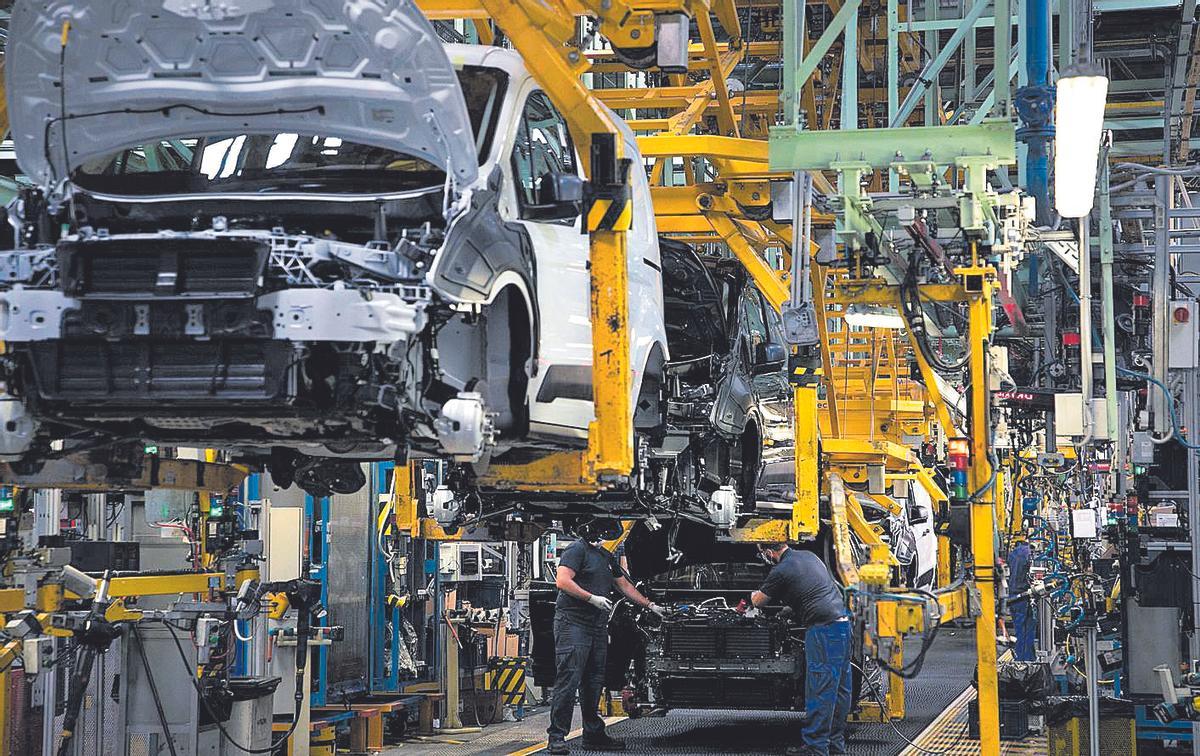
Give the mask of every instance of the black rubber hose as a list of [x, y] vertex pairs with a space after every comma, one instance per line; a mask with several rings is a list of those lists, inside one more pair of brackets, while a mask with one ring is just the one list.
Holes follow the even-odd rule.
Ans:
[[145, 645], [138, 628], [136, 624], [132, 626], [132, 631], [138, 643], [139, 654], [150, 687], [156, 710], [171, 756], [178, 756], [174, 741], [169, 729], [168, 724], [154, 677], [145, 654]]

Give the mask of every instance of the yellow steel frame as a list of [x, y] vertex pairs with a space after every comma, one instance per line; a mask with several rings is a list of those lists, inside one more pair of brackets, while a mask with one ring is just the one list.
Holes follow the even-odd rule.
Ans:
[[820, 485], [819, 480], [819, 427], [816, 421], [818, 400], [816, 387], [796, 387], [794, 391], [794, 415], [793, 419], [794, 433], [795, 494], [791, 522], [792, 540], [812, 538], [817, 535], [820, 527], [819, 512]]
[[411, 538], [438, 541], [448, 541], [461, 540], [461, 533], [448, 534], [434, 519], [420, 516], [418, 504], [413, 485], [414, 470], [420, 463], [411, 460], [407, 465], [398, 465], [394, 468], [392, 493], [388, 508], [397, 532], [405, 534]]
[[[109, 594], [112, 600], [142, 596], [164, 596], [203, 593], [223, 589], [225, 585], [225, 574], [213, 572], [184, 572], [153, 575], [118, 577], [111, 579]], [[29, 608], [42, 612], [53, 612], [62, 608], [64, 600], [79, 600], [79, 596], [69, 591], [64, 592], [58, 583], [49, 583], [38, 588], [34, 607], [27, 607], [26, 591], [21, 588], [10, 588], [0, 589], [0, 614], [9, 614]]]
[[984, 754], [999, 753], [999, 707], [996, 659], [995, 575], [994, 530], [995, 489], [990, 483], [992, 471], [988, 462], [990, 455], [990, 408], [987, 367], [988, 351], [987, 344], [993, 329], [992, 296], [996, 283], [993, 269], [975, 269], [958, 270], [965, 281], [977, 276], [983, 285], [968, 299], [969, 315], [968, 335], [970, 354], [970, 384], [973, 388], [971, 406], [971, 461], [969, 479], [971, 490], [976, 492], [971, 503], [971, 533], [975, 582], [980, 595], [981, 615], [976, 624], [981, 745]]
[[[530, 70], [565, 117], [588, 176], [593, 175], [591, 146], [594, 134], [612, 135], [618, 162], [624, 157], [624, 142], [612, 112], [603, 106], [580, 81], [590, 63], [574, 43], [577, 15], [597, 17], [605, 34], [638, 47], [653, 43], [654, 11], [690, 12], [688, 3], [655, 0], [635, 8], [622, 0], [550, 3], [539, 0], [422, 0], [420, 7], [430, 19], [486, 18], [500, 28], [526, 60], [538, 62]], [[632, 384], [628, 313], [627, 233], [623, 230], [595, 229], [590, 231], [591, 319], [593, 326], [593, 394], [596, 419], [589, 428], [587, 453], [576, 464], [592, 491], [604, 477], [630, 475], [634, 465], [631, 409], [629, 400]], [[510, 479], [502, 468], [495, 472], [500, 477]]]

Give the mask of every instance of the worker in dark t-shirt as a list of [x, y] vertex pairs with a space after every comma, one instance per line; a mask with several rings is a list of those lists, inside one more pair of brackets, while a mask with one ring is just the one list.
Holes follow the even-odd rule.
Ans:
[[807, 628], [805, 639], [806, 675], [805, 679], [806, 717], [802, 732], [804, 746], [791, 746], [786, 749], [787, 756], [823, 756], [846, 753], [845, 728], [852, 701], [851, 641], [852, 629], [842, 592], [823, 561], [811, 552], [792, 549], [785, 543], [760, 544], [759, 550], [764, 560], [774, 565], [761, 589], [752, 593], [751, 602], [756, 608], [774, 602], [793, 609], [795, 622]]
[[590, 526], [581, 533], [581, 539], [570, 545], [561, 556], [556, 574], [557, 598], [554, 625], [556, 660], [556, 677], [553, 690], [547, 752], [551, 754], [569, 754], [564, 738], [570, 729], [575, 699], [578, 690], [583, 723], [582, 745], [585, 750], [625, 750], [624, 742], [607, 736], [604, 723], [598, 712], [599, 699], [604, 685], [608, 646], [608, 623], [613, 607], [610, 597], [614, 586], [635, 605], [662, 615], [664, 611], [637, 590], [613, 554], [602, 548], [602, 529]]

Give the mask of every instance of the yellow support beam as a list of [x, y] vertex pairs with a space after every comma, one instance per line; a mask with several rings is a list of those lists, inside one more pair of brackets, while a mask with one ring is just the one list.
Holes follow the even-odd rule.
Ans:
[[890, 441], [843, 438], [833, 438], [823, 440], [823, 449], [830, 457], [832, 462], [838, 464], [884, 464], [889, 470], [906, 471], [917, 461], [914, 451], [908, 446]]
[[414, 473], [414, 467], [419, 463], [411, 461], [407, 464], [398, 464], [394, 467], [393, 478], [392, 507], [395, 524], [399, 532], [406, 533], [411, 537], [416, 537], [420, 535], [420, 528], [419, 515], [416, 496], [413, 485]]
[[830, 504], [830, 526], [834, 556], [838, 575], [841, 579], [843, 585], [857, 585], [860, 581], [851, 539], [847, 510], [847, 495], [842, 477], [836, 473], [832, 473], [827, 476], [829, 488]]
[[750, 246], [738, 225], [727, 215], [720, 212], [706, 211], [702, 214], [708, 220], [712, 227], [750, 274], [761, 292], [775, 310], [780, 312], [783, 304], [790, 299], [790, 291], [778, 271], [771, 268]]
[[788, 520], [780, 518], [753, 518], [741, 526], [730, 529], [730, 540], [739, 543], [783, 543], [791, 540], [791, 527]]
[[795, 499], [792, 510], [791, 533], [793, 540], [813, 538], [817, 535], [820, 527], [819, 512], [820, 481], [819, 476], [819, 425], [817, 421], [818, 404], [817, 389], [813, 387], [795, 387], [794, 392], [794, 408], [793, 425], [794, 429]]
[[[631, 403], [632, 377], [628, 292], [627, 229], [590, 228], [590, 319], [592, 324], [593, 360], [592, 378], [595, 419], [588, 430], [587, 478], [631, 475], [634, 463]], [[553, 7], [536, 0], [480, 0], [482, 6], [526, 60], [537, 63], [530, 68], [566, 120], [589, 178], [596, 179], [592, 158], [593, 135], [612, 135], [618, 167], [625, 156], [624, 140], [615, 116], [586, 89], [580, 78], [589, 66], [580, 49], [572, 44], [576, 22], [564, 5]], [[600, 11], [607, 13], [624, 3], [607, 3]], [[627, 177], [616, 176], [617, 180], [627, 184]]]
[[486, 474], [479, 479], [480, 488], [521, 491], [541, 491], [553, 486], [553, 490], [586, 493], [598, 491], [599, 486], [587, 467], [583, 464], [580, 455], [570, 452], [548, 453], [528, 463], [490, 466]]
[[980, 274], [984, 281], [983, 290], [970, 299], [968, 315], [969, 367], [971, 388], [970, 427], [971, 460], [968, 479], [975, 500], [971, 503], [971, 534], [975, 581], [979, 591], [981, 615], [976, 625], [981, 746], [983, 754], [998, 754], [1000, 750], [999, 735], [999, 706], [996, 664], [996, 639], [994, 551], [994, 487], [989, 479], [993, 472], [989, 462], [990, 448], [990, 400], [987, 344], [993, 329], [992, 312], [992, 287], [996, 284], [989, 270], [974, 269], [960, 272]]
[[765, 165], [768, 161], [768, 143], [762, 140], [744, 139], [726, 136], [688, 134], [690, 135], [655, 135], [638, 137], [638, 144], [643, 156], [649, 158], [687, 156], [705, 157], [711, 160], [735, 160], [746, 161]]
[[[110, 582], [109, 595], [113, 599], [126, 597], [147, 596], [168, 596], [181, 594], [206, 593], [212, 590], [223, 590], [225, 583], [225, 574], [213, 572], [195, 573], [155, 574], [113, 578]], [[78, 599], [76, 595], [68, 591], [64, 595], [69, 599]]]

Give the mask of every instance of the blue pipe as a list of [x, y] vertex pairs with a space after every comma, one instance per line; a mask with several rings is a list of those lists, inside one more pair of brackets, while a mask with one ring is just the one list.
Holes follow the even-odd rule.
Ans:
[[1024, 54], [1029, 84], [1017, 91], [1013, 101], [1023, 125], [1017, 132], [1017, 138], [1027, 144], [1025, 172], [1028, 193], [1036, 199], [1036, 217], [1038, 225], [1050, 225], [1052, 215], [1049, 193], [1049, 144], [1054, 136], [1053, 116], [1055, 91], [1050, 85], [1051, 30], [1052, 26], [1050, 0], [1026, 0], [1022, 32], [1025, 42]]

